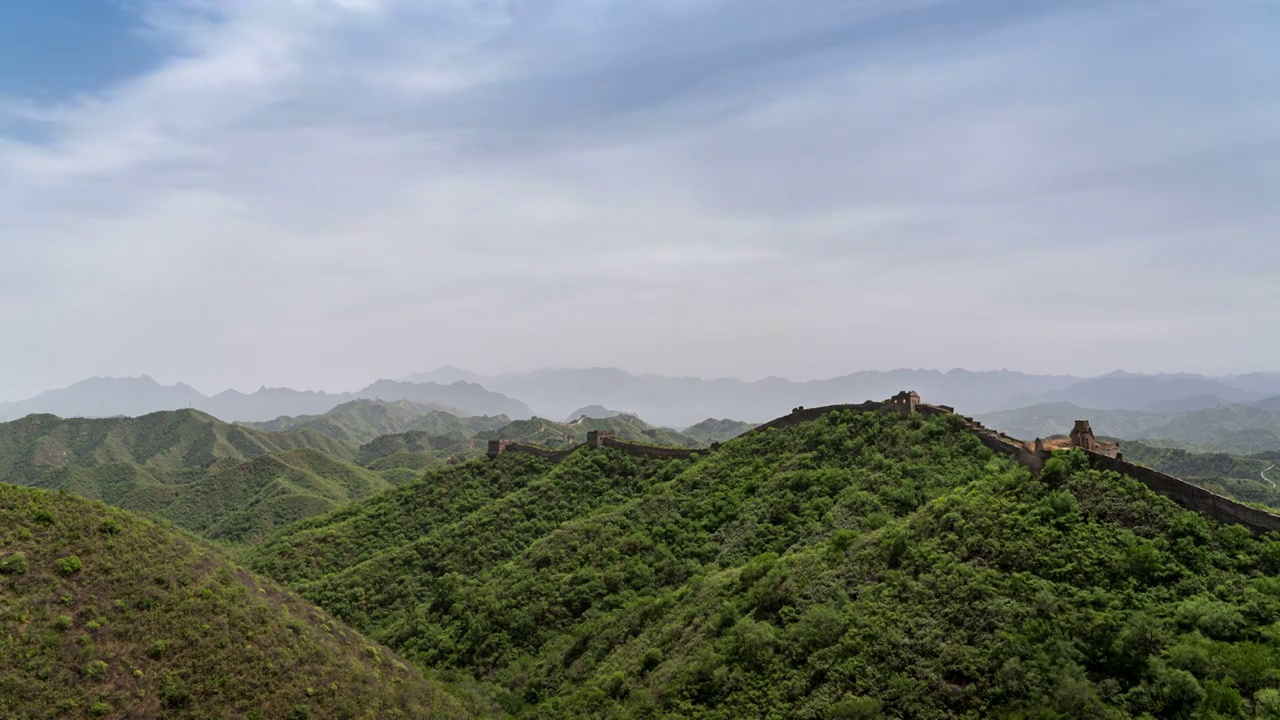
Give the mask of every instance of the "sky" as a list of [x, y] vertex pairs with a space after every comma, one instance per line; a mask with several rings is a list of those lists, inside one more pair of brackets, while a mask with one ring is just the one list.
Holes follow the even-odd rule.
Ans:
[[1280, 371], [1280, 5], [1264, 0], [991, 0], [68, 0], [0, 2], [0, 401], [96, 375], [148, 375], [209, 391], [265, 385], [337, 390], [451, 363], [480, 372], [599, 366], [676, 375], [810, 378], [894, 367], [1000, 369], [1063, 373]]

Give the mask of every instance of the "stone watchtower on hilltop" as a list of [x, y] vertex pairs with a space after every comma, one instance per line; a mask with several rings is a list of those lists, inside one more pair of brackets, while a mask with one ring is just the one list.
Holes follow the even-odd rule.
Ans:
[[1119, 442], [1099, 442], [1096, 438], [1088, 420], [1076, 420], [1070, 435], [1071, 447], [1081, 449], [1117, 459], [1122, 459]]
[[914, 391], [902, 391], [890, 398], [887, 404], [887, 409], [895, 411], [905, 417], [915, 412], [921, 403], [920, 395]]
[[588, 447], [597, 449], [604, 446], [604, 441], [608, 438], [614, 438], [616, 435], [616, 431], [610, 430], [590, 430], [587, 434], [587, 439], [586, 443]]

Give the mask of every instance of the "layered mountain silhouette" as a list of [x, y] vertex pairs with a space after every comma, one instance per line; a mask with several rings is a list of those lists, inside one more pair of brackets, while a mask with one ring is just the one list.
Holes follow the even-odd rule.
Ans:
[[547, 369], [532, 372], [482, 375], [452, 366], [407, 377], [408, 381], [444, 383], [469, 382], [525, 401], [541, 416], [568, 417], [584, 406], [623, 408], [661, 426], [686, 427], [712, 416], [760, 422], [789, 412], [795, 406], [814, 406], [842, 402], [859, 402], [868, 397], [888, 397], [904, 388], [915, 389], [932, 402], [965, 408], [968, 412], [985, 413], [1053, 402], [1068, 402], [1082, 407], [1175, 413], [1200, 410], [1226, 403], [1249, 403], [1280, 394], [1280, 374], [1269, 373], [1224, 377], [1193, 375], [1141, 375], [1119, 372], [1091, 379], [1064, 375], [1039, 375], [1005, 370], [982, 372], [957, 369], [947, 371], [906, 369], [857, 372], [831, 379], [800, 382], [774, 377], [749, 382], [733, 379], [681, 378], [634, 374], [615, 368]]
[[32, 414], [50, 414], [62, 417], [92, 417], [137, 416], [157, 411], [193, 408], [229, 422], [269, 421], [284, 416], [317, 415], [354, 400], [410, 401], [421, 404], [432, 404], [463, 415], [506, 415], [513, 418], [529, 418], [533, 413], [524, 403], [472, 383], [456, 382], [448, 384], [404, 382], [380, 380], [356, 392], [334, 393], [263, 387], [251, 394], [230, 389], [209, 398], [186, 384], [163, 385], [146, 375], [135, 378], [92, 378], [61, 389], [47, 391], [27, 400], [0, 404], [0, 422], [16, 419]]

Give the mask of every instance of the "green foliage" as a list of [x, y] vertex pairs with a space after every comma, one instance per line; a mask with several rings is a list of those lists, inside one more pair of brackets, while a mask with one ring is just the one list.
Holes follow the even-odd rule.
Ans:
[[[338, 621], [273, 584], [227, 563], [214, 551], [170, 526], [67, 495], [0, 484], [0, 558], [24, 557], [26, 573], [5, 573], [0, 583], [0, 717], [137, 717], [202, 718], [243, 717], [256, 708], [264, 718], [288, 717], [293, 708], [306, 705], [314, 718], [463, 717], [463, 708], [385, 649], [372, 658], [364, 650], [370, 643]], [[42, 512], [58, 519], [51, 525], [36, 520]]]
[[[297, 520], [331, 511], [351, 501], [378, 493], [418, 474], [381, 474], [351, 465], [354, 447], [307, 429], [290, 432], [265, 432], [225, 423], [195, 411], [158, 412], [141, 418], [79, 419], [64, 420], [50, 416], [35, 416], [0, 425], [0, 477], [9, 482], [71, 492], [120, 507], [158, 515], [209, 538], [234, 542], [252, 541]], [[42, 508], [33, 518], [38, 524], [54, 524], [55, 516]], [[109, 521], [100, 528], [105, 535], [117, 532]]]
[[65, 575], [71, 575], [80, 571], [83, 567], [82, 561], [76, 556], [72, 555], [67, 557], [59, 558], [56, 562], [59, 571]]
[[21, 575], [27, 572], [29, 565], [26, 555], [22, 552], [13, 552], [0, 561], [0, 574], [5, 575]]
[[674, 461], [640, 459], [607, 450], [579, 451], [557, 465], [519, 454], [434, 471], [421, 480], [276, 533], [246, 559], [420, 666], [453, 678], [515, 717], [873, 718], [1266, 717], [1280, 702], [1280, 540], [1218, 525], [1158, 497], [1132, 479], [1090, 469], [1080, 452], [1055, 456], [1040, 479], [989, 451], [955, 419], [833, 413], [815, 421], [745, 436], [704, 457]]

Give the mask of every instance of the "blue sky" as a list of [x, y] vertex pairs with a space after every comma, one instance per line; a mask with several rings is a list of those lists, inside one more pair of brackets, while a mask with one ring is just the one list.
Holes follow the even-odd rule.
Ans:
[[1280, 369], [1280, 16], [1267, 1], [1148, 0], [1072, 2], [829, 0], [155, 0], [18, 0], [0, 5], [0, 338], [0, 400], [93, 375], [150, 375], [211, 390], [272, 384], [335, 389], [448, 363], [489, 371], [599, 365], [665, 373], [806, 378], [897, 366], [1100, 373], [1110, 370], [1232, 372]]
[[42, 2], [38, 0], [14, 0], [0, 5], [0, 69], [0, 93], [11, 98], [48, 99], [55, 102], [78, 93], [90, 93], [153, 68], [164, 56], [162, 49], [142, 36], [143, 29], [136, 15], [123, 4], [106, 0], [60, 0], [56, 2]]

